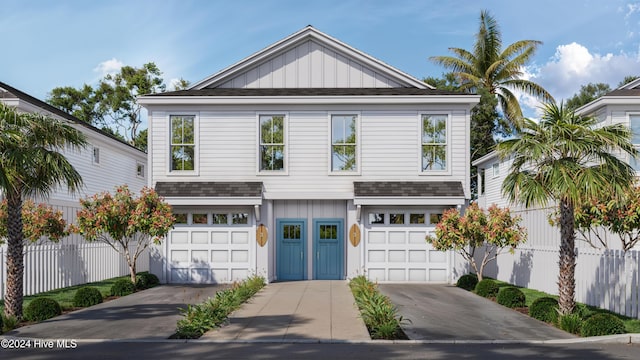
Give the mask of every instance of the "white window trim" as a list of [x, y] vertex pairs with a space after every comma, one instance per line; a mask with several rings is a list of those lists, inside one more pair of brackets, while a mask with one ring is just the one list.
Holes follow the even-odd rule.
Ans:
[[492, 178], [498, 178], [500, 175], [500, 164], [498, 161], [497, 163], [493, 163], [491, 167], [492, 174]]
[[[135, 169], [136, 173], [136, 177], [141, 179], [145, 179], [146, 177], [146, 164], [138, 161], [137, 160]], [[138, 167], [142, 167], [142, 170], [140, 174], [138, 172]]]
[[[265, 176], [289, 176], [289, 143], [290, 145], [289, 136], [289, 111], [269, 111], [267, 112], [256, 112], [256, 141], [255, 145], [256, 171], [256, 175]], [[262, 116], [283, 116], [284, 118], [283, 128], [284, 134], [283, 138], [284, 142], [284, 170], [261, 170], [261, 155], [260, 151], [261, 135], [260, 117]]]
[[[365, 216], [364, 220], [366, 225], [370, 227], [375, 227], [388, 226], [399, 227], [403, 226], [408, 227], [435, 227], [438, 223], [431, 223], [430, 219], [431, 215], [436, 214], [442, 215], [446, 209], [405, 209], [388, 209], [382, 210], [374, 208], [373, 209], [369, 209], [364, 212]], [[410, 223], [410, 214], [425, 214], [425, 224], [414, 224]], [[369, 213], [383, 214], [384, 220], [383, 224], [373, 224], [370, 222]], [[390, 214], [404, 214], [404, 224], [394, 224], [390, 222]]]
[[[361, 122], [361, 111], [341, 111], [339, 112], [329, 112], [328, 115], [328, 148], [328, 175], [333, 176], [346, 176], [361, 175]], [[332, 168], [332, 144], [333, 146], [332, 137], [332, 116], [356, 116], [356, 171], [343, 171], [337, 170], [335, 172]]]
[[[92, 164], [97, 166], [100, 165], [101, 152], [99, 147], [95, 146], [92, 147], [91, 158]], [[96, 152], [97, 154], [97, 162], [96, 159]]]
[[[187, 223], [174, 224], [178, 227], [187, 227], [185, 226], [194, 227], [231, 227], [254, 226], [254, 216], [250, 211], [237, 209], [229, 210], [198, 210], [192, 209], [190, 210], [179, 210], [175, 212], [181, 214], [186, 214], [187, 218]], [[232, 214], [247, 214], [247, 224], [233, 224]], [[193, 214], [207, 214], [207, 224], [193, 224]], [[227, 216], [227, 224], [217, 224], [213, 223], [214, 218], [213, 214], [223, 214]]]
[[[167, 113], [165, 120], [167, 126], [166, 137], [165, 136], [166, 142], [165, 151], [167, 152], [165, 157], [166, 175], [169, 176], [199, 176], [199, 152], [200, 148], [199, 137], [199, 119], [200, 115], [199, 112], [179, 112], [177, 113]], [[171, 170], [171, 116], [194, 116], [194, 170]]]
[[[449, 111], [419, 111], [417, 116], [418, 150], [418, 173], [422, 176], [434, 176], [451, 175], [452, 171], [452, 167], [451, 150], [452, 146], [451, 141], [451, 123], [452, 113]], [[423, 127], [422, 116], [425, 115], [446, 115], [446, 149], [447, 165], [445, 170], [423, 170], [422, 167], [423, 156], [422, 149], [422, 137]]]

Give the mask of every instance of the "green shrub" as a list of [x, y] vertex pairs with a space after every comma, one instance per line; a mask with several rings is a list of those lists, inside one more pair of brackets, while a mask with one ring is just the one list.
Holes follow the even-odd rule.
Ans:
[[60, 305], [56, 300], [49, 298], [44, 297], [40, 297], [31, 301], [28, 306], [24, 309], [23, 314], [24, 319], [28, 321], [42, 321], [56, 316], [61, 314], [62, 312]]
[[542, 297], [537, 299], [533, 302], [529, 308], [529, 315], [534, 318], [548, 323], [556, 323], [558, 316], [558, 302], [555, 298], [549, 297]]
[[524, 307], [526, 303], [526, 298], [524, 293], [519, 289], [515, 287], [505, 287], [500, 289], [497, 295], [496, 299], [497, 303], [510, 308]]
[[76, 307], [85, 307], [92, 306], [97, 304], [102, 303], [103, 300], [101, 292], [95, 287], [90, 287], [86, 286], [79, 289], [76, 292], [73, 299], [73, 305]]
[[134, 292], [135, 290], [135, 286], [131, 280], [127, 278], [127, 279], [122, 278], [124, 279], [118, 279], [112, 286], [110, 291], [111, 295], [116, 296], [125, 296], [130, 294]]
[[0, 334], [2, 334], [4, 329], [4, 320], [3, 322], [4, 315], [2, 314], [0, 314]]
[[157, 276], [153, 274], [146, 272], [135, 275], [137, 276], [136, 277], [136, 289], [146, 289], [159, 285], [159, 280]]
[[398, 314], [398, 310], [391, 302], [389, 298], [378, 292], [376, 286], [363, 276], [358, 276], [350, 281], [350, 286], [362, 318], [369, 331], [372, 338], [377, 339], [397, 339], [403, 334], [400, 325], [404, 319]]
[[468, 274], [461, 276], [458, 280], [456, 284], [457, 287], [470, 291], [474, 290], [478, 282], [478, 279], [476, 274]]
[[601, 336], [606, 335], [621, 334], [625, 333], [625, 327], [623, 321], [611, 314], [605, 313], [599, 313], [590, 317], [582, 323], [581, 335], [586, 337], [589, 336]]
[[494, 280], [490, 279], [484, 279], [478, 283], [475, 289], [476, 293], [480, 296], [487, 298], [496, 296], [499, 290], [499, 286]]
[[583, 323], [583, 321], [580, 315], [576, 313], [566, 315], [558, 317], [558, 327], [565, 331], [576, 335], [580, 334]]

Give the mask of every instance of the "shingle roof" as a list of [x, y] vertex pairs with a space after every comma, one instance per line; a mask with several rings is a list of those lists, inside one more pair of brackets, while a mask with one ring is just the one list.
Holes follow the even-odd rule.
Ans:
[[400, 88], [218, 88], [195, 90], [183, 90], [153, 94], [147, 96], [210, 96], [214, 97], [243, 96], [367, 96], [376, 95], [380, 96], [423, 95], [470, 95], [464, 93], [432, 89], [422, 89], [410, 87], [405, 88]]
[[262, 197], [262, 182], [157, 182], [155, 188], [159, 195], [166, 197]]
[[635, 88], [631, 89], [617, 89], [610, 92], [605, 95], [604, 96], [604, 97], [615, 96], [640, 96], [640, 89], [638, 88]]
[[450, 181], [432, 182], [404, 182], [383, 181], [379, 182], [354, 182], [354, 191], [356, 197], [464, 197], [464, 190], [461, 182]]
[[79, 119], [74, 116], [69, 114], [62, 110], [17, 89], [0, 81], [0, 88], [1, 88], [7, 91], [5, 92], [0, 91], [0, 98], [12, 99], [15, 98], [22, 100], [63, 118], [105, 136], [113, 139], [121, 143], [139, 151], [144, 152], [119, 138], [100, 129], [95, 127], [90, 124]]

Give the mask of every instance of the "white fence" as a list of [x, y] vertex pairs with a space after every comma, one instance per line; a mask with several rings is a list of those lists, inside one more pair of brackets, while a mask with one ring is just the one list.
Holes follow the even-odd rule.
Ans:
[[[575, 270], [576, 282], [576, 301], [595, 306], [634, 318], [640, 318], [640, 286], [639, 269], [640, 251], [605, 250], [586, 248], [577, 248], [577, 265]], [[505, 253], [498, 256], [497, 261], [487, 265], [484, 275], [524, 287], [531, 288], [557, 295], [559, 247], [541, 246], [526, 246], [516, 249], [514, 254]]]
[[[31, 295], [50, 290], [97, 281], [129, 274], [129, 268], [123, 257], [108, 245], [100, 243], [79, 243], [81, 244], [49, 245], [39, 245], [26, 247], [24, 261], [24, 295]], [[1, 246], [0, 251], [0, 299], [4, 298], [6, 287], [6, 246]], [[149, 259], [148, 250], [139, 257], [137, 264], [137, 272], [149, 270]]]

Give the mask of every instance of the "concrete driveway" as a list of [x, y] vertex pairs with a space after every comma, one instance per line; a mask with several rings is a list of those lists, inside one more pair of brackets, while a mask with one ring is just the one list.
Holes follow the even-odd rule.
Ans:
[[175, 332], [177, 321], [181, 318], [179, 308], [184, 308], [188, 304], [194, 304], [201, 303], [209, 297], [213, 297], [224, 286], [209, 285], [205, 286], [195, 285], [163, 285], [80, 310], [65, 314], [43, 322], [18, 328], [3, 335], [36, 338], [59, 339], [166, 339]]
[[507, 308], [465, 290], [449, 285], [380, 284], [379, 288], [381, 292], [388, 296], [398, 308], [401, 315], [410, 321], [401, 325], [408, 337], [413, 340], [545, 340], [574, 338], [574, 336], [549, 325]]

